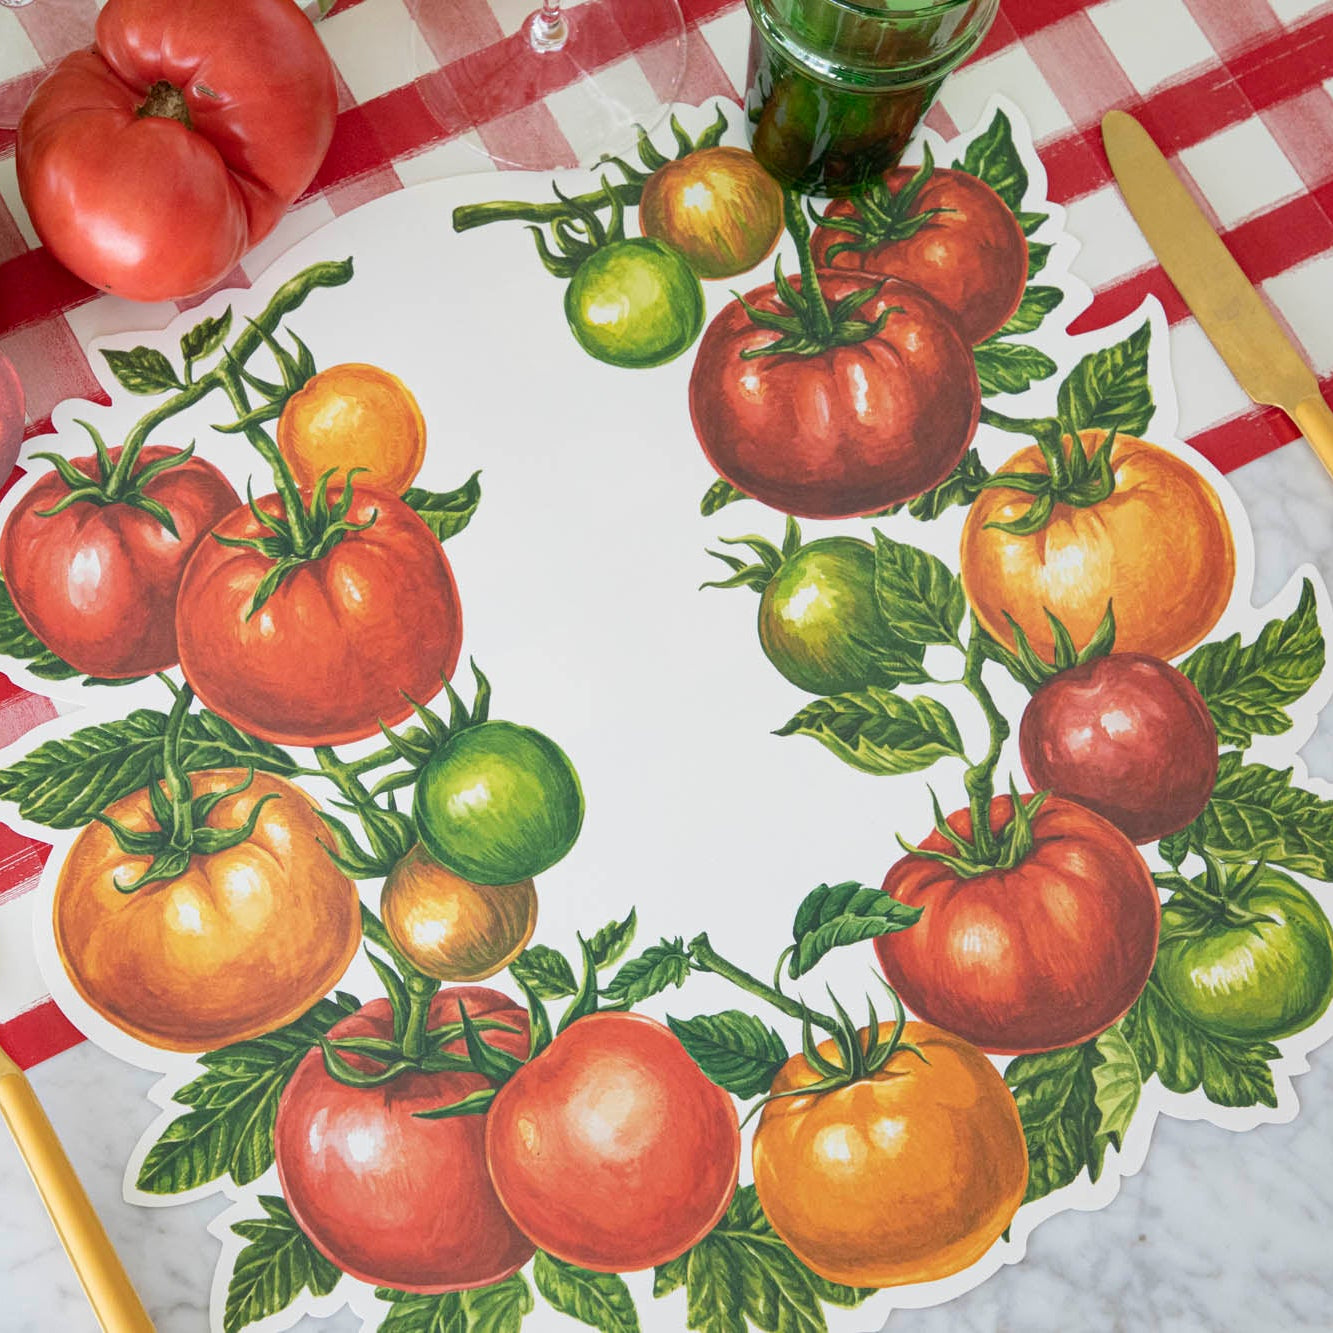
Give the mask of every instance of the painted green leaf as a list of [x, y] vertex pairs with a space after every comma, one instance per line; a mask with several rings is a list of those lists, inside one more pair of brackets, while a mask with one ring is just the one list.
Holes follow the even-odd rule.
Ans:
[[542, 1000], [551, 1000], [574, 995], [579, 987], [569, 961], [556, 950], [543, 945], [535, 945], [523, 951], [510, 965], [510, 972]]
[[780, 736], [803, 735], [813, 737], [851, 767], [876, 776], [898, 775], [925, 770], [942, 757], [963, 757], [962, 742], [955, 722], [944, 705], [925, 695], [908, 698], [874, 685], [851, 693], [814, 700], [774, 733]]
[[0, 580], [0, 654], [24, 662], [31, 673], [45, 680], [64, 680], [79, 676], [79, 672], [47, 649], [21, 618], [1, 577]]
[[264, 1173], [273, 1162], [273, 1132], [279, 1096], [302, 1059], [334, 1024], [359, 1006], [354, 998], [340, 995], [337, 1001], [322, 1000], [303, 1017], [272, 1033], [200, 1056], [204, 1072], [175, 1093], [172, 1100], [191, 1109], [172, 1121], [145, 1157], [135, 1184], [146, 1193], [168, 1195], [193, 1190], [227, 1173], [239, 1185], [248, 1185]]
[[969, 506], [981, 492], [990, 474], [982, 463], [975, 449], [969, 449], [950, 475], [936, 487], [912, 499], [906, 506], [907, 511], [913, 518], [929, 522], [953, 506]]
[[463, 486], [451, 492], [438, 493], [415, 487], [408, 488], [401, 497], [422, 519], [440, 541], [445, 541], [463, 531], [472, 520], [480, 504], [481, 494], [479, 472], [475, 472]]
[[518, 1333], [525, 1317], [533, 1311], [535, 1302], [527, 1282], [521, 1274], [514, 1274], [500, 1282], [481, 1288], [437, 1295], [412, 1294], [385, 1288], [376, 1288], [375, 1296], [391, 1305], [380, 1325], [380, 1333]]
[[267, 1217], [233, 1223], [232, 1230], [250, 1243], [239, 1252], [226, 1295], [223, 1324], [224, 1333], [234, 1333], [287, 1308], [306, 1288], [315, 1296], [329, 1295], [342, 1277], [342, 1272], [322, 1256], [299, 1228], [282, 1198], [261, 1195], [258, 1199]]
[[700, 504], [700, 512], [703, 517], [710, 517], [730, 504], [749, 498], [746, 493], [738, 489], [723, 479], [720, 478], [709, 487]]
[[1155, 410], [1148, 375], [1148, 357], [1151, 334], [1150, 324], [1146, 323], [1120, 343], [1085, 356], [1061, 385], [1058, 394], [1059, 417], [1062, 423], [1077, 430], [1114, 430], [1134, 436], [1141, 435], [1151, 420]]
[[139, 346], [129, 351], [104, 350], [103, 355], [117, 381], [130, 392], [137, 395], [156, 395], [185, 387], [170, 362], [162, 352], [143, 346]]
[[808, 973], [833, 949], [871, 939], [908, 928], [919, 919], [922, 909], [903, 904], [891, 894], [853, 881], [834, 885], [821, 885], [809, 893], [798, 908], [793, 928], [794, 948], [788, 961], [788, 974], [794, 980]]
[[1064, 299], [1064, 292], [1059, 287], [1028, 285], [1017, 310], [995, 336], [1001, 338], [1030, 333], [1039, 328], [1046, 318]]
[[961, 581], [934, 555], [908, 544], [898, 542], [875, 531], [875, 591], [881, 613], [886, 623], [898, 638], [918, 645], [957, 644], [959, 630], [966, 607]]
[[1013, 211], [1019, 211], [1028, 186], [1028, 175], [1013, 140], [1011, 123], [1003, 112], [997, 111], [988, 130], [969, 144], [962, 160], [954, 163], [954, 167], [977, 177], [990, 186]]
[[1035, 347], [991, 339], [974, 348], [974, 358], [982, 393], [984, 397], [1025, 392], [1034, 383], [1052, 377], [1058, 368], [1052, 359]]
[[[1028, 280], [1030, 281], [1045, 268], [1053, 247], [1047, 243], [1028, 241]], [[1042, 220], [1046, 220], [1043, 215]]]
[[640, 1324], [633, 1299], [623, 1279], [615, 1274], [590, 1272], [538, 1250], [535, 1257], [533, 1277], [539, 1292], [555, 1310], [604, 1333], [639, 1333]]
[[609, 923], [596, 932], [589, 941], [589, 948], [595, 965], [599, 970], [619, 960], [627, 950], [632, 942], [637, 928], [637, 910], [633, 907], [623, 921]]
[[1097, 1132], [1106, 1136], [1115, 1148], [1119, 1149], [1139, 1104], [1143, 1077], [1132, 1049], [1118, 1027], [1113, 1027], [1094, 1040], [1099, 1060], [1093, 1063], [1094, 1102], [1098, 1112]]
[[601, 993], [609, 1003], [631, 1006], [661, 993], [669, 988], [682, 986], [690, 974], [690, 956], [679, 938], [674, 941], [662, 940], [660, 944], [647, 947], [640, 956], [625, 963]]
[[754, 1016], [735, 1009], [714, 1015], [703, 1015], [688, 1019], [668, 1018], [669, 1027], [710, 1080], [744, 1101], [766, 1093], [788, 1056], [785, 1043], [773, 1029]]
[[1320, 677], [1325, 663], [1325, 643], [1318, 621], [1313, 584], [1305, 579], [1297, 607], [1287, 618], [1270, 620], [1252, 644], [1242, 646], [1240, 634], [1199, 647], [1178, 668], [1198, 687], [1216, 724], [1220, 743], [1247, 749], [1255, 736], [1280, 735], [1293, 725], [1285, 707], [1304, 696]]
[[230, 331], [233, 317], [232, 309], [229, 305], [219, 317], [207, 317], [191, 328], [180, 340], [181, 355], [187, 364], [203, 359], [219, 349]]

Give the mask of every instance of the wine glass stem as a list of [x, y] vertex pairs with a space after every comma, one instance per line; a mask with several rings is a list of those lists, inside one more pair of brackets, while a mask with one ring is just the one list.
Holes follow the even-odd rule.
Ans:
[[568, 25], [562, 13], [560, 0], [543, 0], [542, 8], [532, 16], [529, 25], [529, 38], [532, 46], [539, 54], [561, 50], [568, 39]]

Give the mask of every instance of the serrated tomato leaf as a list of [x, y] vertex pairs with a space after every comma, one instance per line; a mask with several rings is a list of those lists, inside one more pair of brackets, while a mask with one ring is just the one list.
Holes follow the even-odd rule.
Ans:
[[713, 1015], [702, 1015], [687, 1019], [668, 1018], [669, 1026], [691, 1057], [711, 1081], [743, 1100], [767, 1093], [775, 1077], [788, 1058], [786, 1046], [780, 1035], [756, 1017], [736, 1009]]
[[889, 893], [853, 881], [832, 885], [822, 884], [808, 894], [798, 909], [793, 927], [794, 945], [788, 961], [788, 973], [793, 981], [811, 971], [831, 949], [864, 941], [908, 928], [919, 919], [922, 909], [902, 903]]
[[1155, 410], [1148, 373], [1151, 327], [1147, 322], [1120, 343], [1093, 352], [1084, 357], [1060, 386], [1057, 397], [1060, 420], [1066, 427], [1081, 431], [1092, 430], [1116, 431], [1133, 436], [1141, 435], [1151, 420]]
[[1305, 579], [1296, 609], [1286, 618], [1268, 621], [1252, 644], [1242, 645], [1240, 634], [1201, 646], [1178, 667], [1200, 691], [1215, 723], [1220, 743], [1244, 749], [1258, 736], [1282, 735], [1293, 723], [1285, 708], [1305, 695], [1322, 674], [1325, 662], [1325, 643], [1318, 621], [1316, 600], [1312, 583]]
[[1059, 287], [1029, 285], [1025, 290], [1017, 310], [994, 337], [1003, 338], [1033, 332], [1041, 326], [1047, 316], [1064, 301], [1064, 292]]
[[103, 355], [117, 381], [128, 391], [137, 395], [156, 395], [186, 388], [164, 353], [141, 345], [128, 351], [116, 350], [104, 350]]
[[1026, 392], [1033, 383], [1050, 378], [1056, 373], [1058, 366], [1047, 354], [1029, 345], [992, 340], [981, 343], [974, 350], [974, 360], [983, 397]]
[[480, 472], [474, 472], [465, 484], [453, 491], [440, 493], [410, 486], [401, 497], [422, 519], [438, 539], [443, 542], [463, 531], [471, 521], [479, 506], [481, 497]]
[[197, 361], [213, 353], [222, 345], [231, 329], [233, 314], [232, 309], [229, 305], [221, 316], [204, 318], [183, 335], [180, 341], [181, 355], [187, 364]]
[[66, 680], [81, 674], [49, 650], [26, 625], [15, 607], [1, 576], [0, 578], [0, 654], [25, 662], [29, 671], [40, 678], [50, 680]]
[[721, 478], [720, 478], [709, 487], [700, 503], [700, 512], [703, 517], [709, 517], [731, 504], [751, 497]]
[[614, 1274], [588, 1271], [538, 1250], [534, 1259], [533, 1279], [541, 1295], [556, 1311], [604, 1333], [639, 1333], [640, 1325], [636, 1307], [624, 1279]]
[[234, 1333], [287, 1308], [307, 1288], [315, 1297], [331, 1294], [343, 1273], [319, 1253], [300, 1229], [282, 1198], [260, 1195], [258, 1200], [267, 1217], [233, 1223], [231, 1230], [249, 1242], [238, 1254], [226, 1295], [223, 1322], [224, 1333]]
[[514, 1275], [486, 1287], [434, 1295], [413, 1294], [387, 1288], [377, 1288], [374, 1295], [391, 1306], [379, 1326], [380, 1333], [518, 1333], [523, 1320], [535, 1308], [531, 1288], [521, 1274]]
[[596, 932], [588, 943], [594, 965], [600, 970], [619, 960], [627, 950], [632, 942], [637, 928], [637, 909], [632, 907], [624, 921], [609, 923]]
[[548, 946], [535, 945], [521, 952], [510, 965], [511, 974], [543, 1001], [568, 997], [578, 993], [578, 984], [571, 965], [563, 955]]
[[1019, 211], [1028, 186], [1028, 174], [1013, 139], [1010, 121], [1003, 112], [997, 111], [988, 129], [967, 146], [962, 160], [954, 163], [954, 169], [962, 170], [982, 180], [992, 188], [1012, 211]]
[[908, 544], [897, 542], [876, 530], [875, 535], [875, 592], [882, 619], [897, 638], [916, 645], [956, 645], [966, 605], [961, 582], [942, 561], [933, 555]]
[[681, 987], [690, 975], [691, 958], [680, 937], [673, 941], [663, 940], [657, 945], [649, 946], [640, 956], [625, 963], [601, 993], [609, 1003], [629, 1006], [644, 1001], [672, 987]]
[[914, 518], [924, 521], [933, 520], [951, 507], [970, 505], [981, 492], [991, 474], [982, 463], [975, 449], [969, 449], [951, 474], [935, 488], [913, 498], [906, 506], [907, 512]]

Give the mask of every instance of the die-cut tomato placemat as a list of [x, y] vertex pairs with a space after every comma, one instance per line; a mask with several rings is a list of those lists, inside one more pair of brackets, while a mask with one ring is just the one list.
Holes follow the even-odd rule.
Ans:
[[127, 1165], [126, 1197], [153, 1206], [224, 1194], [212, 1327], [276, 1329], [350, 1305], [371, 1329], [739, 1329], [880, 1327], [892, 1308], [942, 1303], [1020, 1257], [1032, 1228], [1063, 1209], [1101, 1207], [1142, 1163], [1159, 1113], [1240, 1130], [1297, 1113], [1292, 1078], [1330, 1031], [1333, 804], [1296, 757], [1330, 691], [1322, 632], [1329, 596], [1312, 569], [1255, 609], [1250, 524], [1224, 477], [1177, 440], [1164, 317], [1153, 303], [1115, 327], [1068, 335], [1089, 299], [1024, 123], [1002, 102], [955, 143], [925, 134], [915, 161], [855, 208], [785, 198], [752, 164], [735, 107], [680, 108], [674, 125], [592, 174], [476, 178], [418, 186], [345, 215], [295, 248], [251, 291], [216, 298], [166, 332], [102, 347], [111, 406], [69, 402], [0, 511], [4, 670], [65, 708], [6, 754], [0, 784], [5, 822], [53, 845], [34, 908], [36, 951], [51, 992], [83, 1032], [125, 1061], [159, 1071], [159, 1117]]

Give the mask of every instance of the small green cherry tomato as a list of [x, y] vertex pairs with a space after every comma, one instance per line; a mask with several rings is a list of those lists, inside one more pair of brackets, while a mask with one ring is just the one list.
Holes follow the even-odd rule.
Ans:
[[412, 815], [421, 841], [434, 860], [475, 885], [512, 885], [541, 873], [564, 857], [577, 839], [585, 810], [578, 775], [564, 752], [540, 732], [505, 721], [489, 721], [454, 733], [424, 767], [417, 781]]
[[646, 368], [661, 365], [680, 355], [697, 340], [704, 323], [704, 297], [700, 280], [680, 253], [660, 240], [636, 237], [613, 242], [589, 257], [573, 276], [565, 295], [566, 318], [575, 337], [589, 354], [606, 363], [627, 368]]
[[1257, 871], [1249, 888], [1234, 900], [1233, 911], [1203, 914], [1177, 897], [1164, 907], [1156, 975], [1167, 1000], [1186, 1017], [1212, 1035], [1247, 1041], [1275, 1041], [1305, 1030], [1323, 1014], [1333, 998], [1333, 930], [1321, 906], [1303, 886], [1273, 869]]

